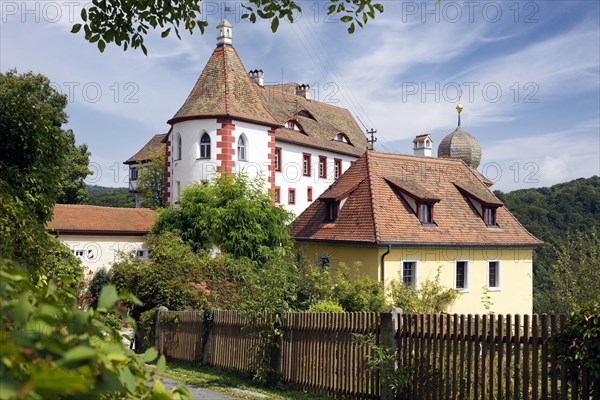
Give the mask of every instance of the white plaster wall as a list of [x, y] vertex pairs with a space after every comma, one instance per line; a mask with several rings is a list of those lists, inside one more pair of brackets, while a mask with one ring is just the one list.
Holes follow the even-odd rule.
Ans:
[[141, 250], [145, 250], [145, 257], [147, 257], [148, 247], [144, 236], [101, 236], [79, 235], [59, 235], [58, 239], [66, 245], [73, 251], [78, 250], [84, 250], [84, 256], [81, 260], [83, 265], [88, 267], [95, 272], [102, 267], [110, 269], [112, 263], [118, 260], [118, 252], [123, 251], [127, 253], [134, 251]]
[[[235, 165], [235, 172], [242, 172], [247, 175], [251, 180], [261, 176], [266, 182], [268, 178], [268, 167], [270, 163], [268, 156], [270, 152], [268, 145], [269, 141], [268, 128], [266, 127], [245, 122], [234, 121], [235, 128], [233, 133], [235, 140], [234, 145], [235, 153], [234, 157]], [[243, 133], [246, 138], [246, 161], [239, 161], [237, 152], [238, 146], [238, 139]]]
[[[192, 182], [200, 182], [205, 180], [209, 180], [215, 175], [218, 164], [217, 157], [218, 152], [217, 147], [217, 136], [216, 131], [221, 128], [221, 124], [217, 124], [216, 119], [209, 119], [205, 120], [193, 120], [176, 123], [173, 127], [170, 139], [171, 143], [169, 160], [171, 165], [170, 169], [171, 175], [169, 179], [169, 202], [174, 203], [176, 194], [176, 182], [180, 182], [180, 186], [181, 190]], [[200, 138], [204, 132], [208, 133], [211, 139], [211, 159], [199, 159], [198, 148]], [[178, 132], [181, 136], [182, 140], [182, 154], [181, 160], [176, 160], [176, 139]]]
[[[357, 157], [339, 154], [329, 151], [316, 149], [312, 148], [280, 141], [276, 141], [276, 146], [282, 148], [281, 164], [282, 162], [281, 172], [276, 172], [275, 182], [277, 187], [280, 187], [280, 192], [281, 204], [287, 209], [293, 212], [296, 216], [303, 212], [311, 203], [307, 199], [307, 187], [313, 187], [313, 201], [317, 199], [330, 185], [334, 183], [334, 158], [342, 159], [342, 174], [349, 168], [351, 161], [357, 160]], [[311, 177], [304, 177], [302, 171], [303, 153], [307, 153], [311, 154]], [[319, 178], [318, 170], [319, 156], [327, 156], [327, 178]], [[290, 188], [296, 189], [296, 204], [292, 205], [288, 204], [288, 192]]]

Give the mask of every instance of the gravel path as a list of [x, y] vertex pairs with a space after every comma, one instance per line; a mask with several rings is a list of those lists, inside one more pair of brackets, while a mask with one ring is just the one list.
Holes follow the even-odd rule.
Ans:
[[184, 383], [165, 377], [161, 377], [162, 382], [169, 388], [181, 383], [190, 389], [193, 393], [191, 399], [196, 400], [238, 400], [240, 399], [217, 391], [216, 391], [193, 385]]

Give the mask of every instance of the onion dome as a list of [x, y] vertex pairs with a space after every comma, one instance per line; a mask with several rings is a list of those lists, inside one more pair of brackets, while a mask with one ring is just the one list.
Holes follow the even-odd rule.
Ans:
[[459, 159], [464, 161], [469, 166], [475, 170], [479, 165], [481, 160], [481, 146], [478, 140], [473, 136], [464, 130], [460, 125], [460, 113], [463, 109], [462, 105], [459, 104], [456, 108], [458, 112], [458, 127], [451, 133], [442, 139], [438, 148], [438, 157], [443, 158]]

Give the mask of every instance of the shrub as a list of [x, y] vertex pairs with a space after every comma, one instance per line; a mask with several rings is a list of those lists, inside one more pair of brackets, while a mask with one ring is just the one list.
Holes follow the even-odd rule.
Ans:
[[391, 282], [388, 289], [393, 306], [401, 308], [406, 313], [440, 313], [446, 311], [453, 304], [460, 294], [459, 292], [451, 288], [447, 288], [439, 283], [440, 273], [439, 267], [434, 280], [429, 279], [422, 283], [417, 291], [414, 285], [407, 285], [397, 279]]
[[101, 268], [96, 271], [91, 280], [88, 290], [91, 300], [91, 305], [94, 309], [97, 305], [99, 295], [103, 287], [109, 284], [109, 276], [108, 272], [105, 268]]
[[314, 304], [309, 307], [308, 312], [318, 312], [337, 313], [345, 311], [343, 307], [335, 300], [321, 300]]
[[333, 290], [332, 299], [336, 301], [348, 312], [359, 311], [374, 311], [379, 312], [383, 311], [386, 307], [385, 291], [383, 283], [376, 282], [360, 271], [361, 264], [356, 262], [353, 266], [352, 271], [344, 263], [340, 262], [338, 274], [333, 279]]

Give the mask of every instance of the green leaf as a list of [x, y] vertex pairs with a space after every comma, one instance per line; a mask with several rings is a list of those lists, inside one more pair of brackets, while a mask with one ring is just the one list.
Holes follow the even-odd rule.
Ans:
[[156, 364], [156, 373], [160, 374], [164, 372], [166, 368], [166, 360], [164, 356], [165, 355], [161, 355], [158, 360]]
[[21, 296], [14, 309], [14, 316], [15, 322], [22, 324], [28, 321], [29, 315], [33, 308], [29, 301], [29, 293], [25, 292]]
[[348, 29], [348, 33], [351, 34], [353, 34], [355, 30], [355, 26], [353, 22]]
[[71, 33], [77, 33], [81, 30], [82, 24], [74, 24], [71, 30]]
[[342, 22], [347, 23], [351, 22], [353, 18], [350, 16], [345, 15], [347, 16], [342, 16], [340, 19]]
[[98, 41], [100, 39], [100, 35], [96, 34], [97, 35], [93, 35], [89, 40], [90, 43], [94, 43]]
[[384, 6], [381, 4], [373, 4], [373, 7], [376, 9], [381, 13], [383, 13], [384, 9]]
[[94, 358], [97, 353], [96, 349], [88, 346], [81, 345], [69, 350], [65, 353], [62, 360], [66, 363]]
[[119, 299], [116, 289], [114, 285], [108, 285], [103, 287], [100, 294], [98, 302], [98, 309], [107, 309], [115, 304]]
[[168, 36], [170, 32], [171, 28], [169, 28], [167, 29], [161, 33], [161, 37], [164, 38]]
[[276, 32], [279, 26], [279, 19], [278, 17], [274, 17], [271, 23], [271, 28], [272, 32]]
[[104, 40], [99, 40], [98, 43], [98, 48], [100, 52], [104, 52], [106, 46], [106, 42], [105, 44]]
[[84, 8], [82, 8], [81, 13], [81, 17], [83, 21], [87, 21], [87, 10], [84, 6]]
[[143, 358], [145, 362], [149, 363], [155, 360], [158, 356], [158, 352], [155, 348], [151, 347], [152, 348], [148, 348], [143, 354]]

